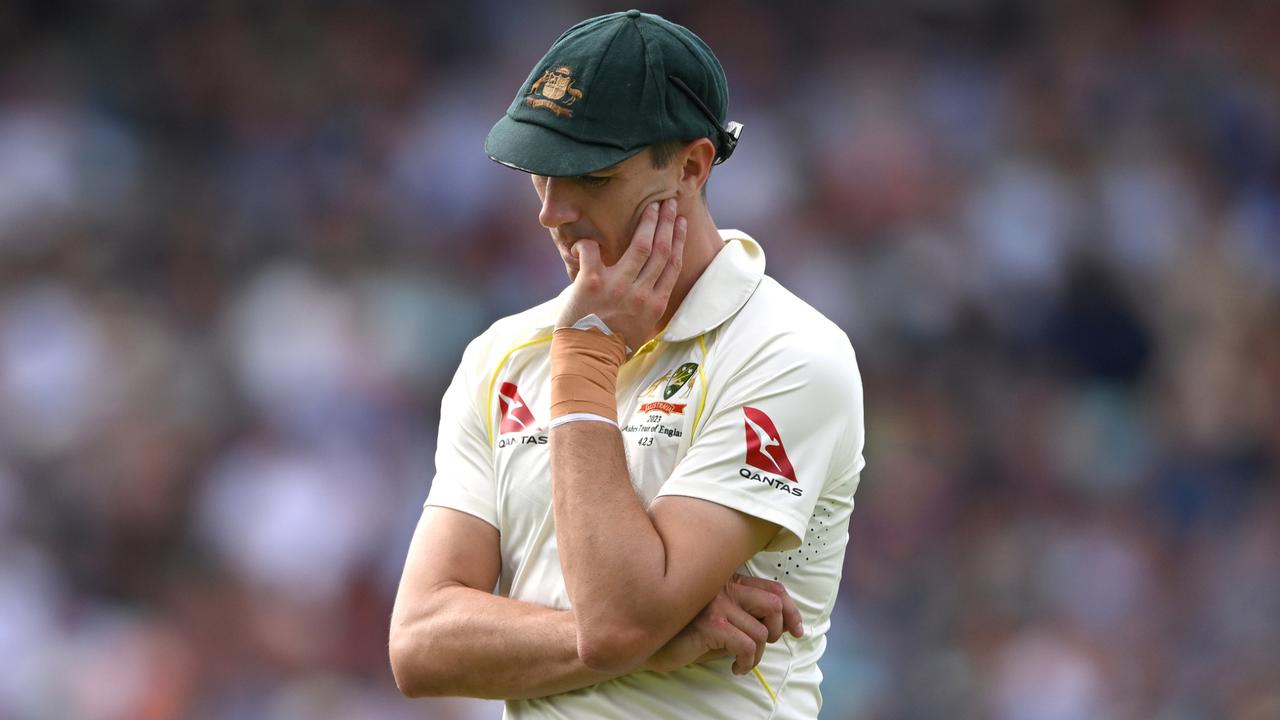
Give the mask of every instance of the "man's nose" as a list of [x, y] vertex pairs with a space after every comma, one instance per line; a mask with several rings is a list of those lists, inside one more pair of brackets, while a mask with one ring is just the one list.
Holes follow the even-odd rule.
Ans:
[[560, 226], [577, 221], [579, 217], [579, 213], [565, 178], [548, 177], [541, 198], [542, 202], [539, 217], [539, 223], [550, 230]]

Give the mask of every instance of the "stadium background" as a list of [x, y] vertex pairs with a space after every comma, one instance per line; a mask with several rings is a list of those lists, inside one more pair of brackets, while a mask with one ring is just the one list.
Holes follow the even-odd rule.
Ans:
[[[744, 228], [766, 243], [771, 273], [845, 327], [859, 353], [867, 396], [868, 456], [825, 668], [826, 718], [1277, 718], [1280, 704], [1280, 2], [888, 0], [868, 3], [651, 3], [707, 38], [729, 71], [732, 118], [746, 123], [741, 150], [711, 177], [710, 204], [721, 226]], [[387, 619], [407, 541], [429, 483], [439, 397], [467, 341], [495, 318], [553, 295], [565, 282], [525, 179], [484, 159], [481, 140], [552, 37], [579, 18], [624, 6], [593, 2], [58, 2], [0, 4], [0, 717], [97, 719], [492, 718], [494, 703], [404, 700], [396, 693], [385, 657]]]

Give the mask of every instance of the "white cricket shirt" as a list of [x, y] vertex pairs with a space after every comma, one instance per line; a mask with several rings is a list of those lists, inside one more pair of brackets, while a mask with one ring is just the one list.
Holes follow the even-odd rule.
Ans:
[[[787, 634], [766, 649], [757, 675], [734, 676], [731, 657], [665, 674], [638, 672], [592, 687], [542, 699], [507, 702], [509, 718], [816, 718], [821, 705], [819, 660], [839, 582], [864, 443], [861, 383], [850, 341], [840, 328], [764, 274], [764, 252], [754, 240], [739, 231], [720, 231], [726, 245], [695, 284], [663, 333], [640, 350], [619, 370], [618, 416], [633, 484], [644, 503], [662, 495], [681, 495], [712, 501], [777, 524], [780, 530], [769, 546], [739, 569], [744, 574], [782, 581], [800, 609], [807, 634], [800, 640]], [[561, 609], [570, 608], [554, 535], [546, 426], [549, 420], [549, 347], [562, 299], [558, 298], [498, 322], [470, 344], [444, 397], [434, 479], [426, 504], [451, 508], [476, 516], [499, 529], [502, 564], [497, 593], [516, 599]]]

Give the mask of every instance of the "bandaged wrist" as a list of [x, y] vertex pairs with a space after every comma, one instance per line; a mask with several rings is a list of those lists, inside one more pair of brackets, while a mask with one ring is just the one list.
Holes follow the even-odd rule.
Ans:
[[561, 328], [554, 331], [550, 355], [551, 385], [551, 420], [571, 414], [584, 413], [605, 418], [615, 423], [617, 416], [616, 381], [618, 370], [625, 359], [625, 344], [618, 336], [605, 334], [596, 329], [588, 330]]

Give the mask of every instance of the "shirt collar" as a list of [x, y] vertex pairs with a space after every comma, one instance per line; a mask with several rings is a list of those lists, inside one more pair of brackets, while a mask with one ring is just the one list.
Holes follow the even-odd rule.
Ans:
[[[692, 287], [660, 337], [663, 342], [680, 342], [692, 339], [717, 327], [737, 313], [752, 295], [764, 275], [765, 255], [759, 243], [741, 230], [718, 230], [725, 244]], [[564, 301], [572, 287], [570, 283], [556, 299], [539, 309], [538, 330], [543, 331], [554, 327]]]
[[753, 238], [739, 230], [719, 230], [725, 244], [693, 286], [661, 336], [664, 342], [679, 342], [689, 340], [714, 329], [737, 313], [752, 295], [764, 275], [765, 259], [763, 250]]

